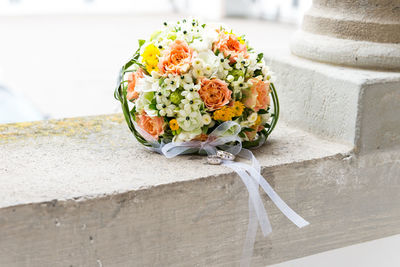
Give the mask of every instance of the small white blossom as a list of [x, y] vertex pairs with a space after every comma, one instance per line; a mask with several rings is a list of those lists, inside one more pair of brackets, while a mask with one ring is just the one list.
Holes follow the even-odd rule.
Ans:
[[241, 70], [242, 70], [249, 65], [249, 64], [248, 60], [244, 58], [242, 54], [239, 54], [236, 59], [236, 61], [235, 68]]
[[250, 87], [250, 82], [245, 82], [243, 77], [241, 75], [238, 79], [238, 80], [231, 82], [232, 88], [233, 86], [233, 91], [236, 93], [241, 92], [241, 90], [245, 89]]
[[269, 122], [269, 121], [271, 117], [270, 113], [266, 113], [259, 116], [261, 116], [261, 124], [265, 124], [265, 123]]
[[194, 69], [200, 69], [200, 71], [203, 67], [204, 62], [201, 58], [197, 57], [192, 60], [192, 65]]
[[156, 105], [157, 110], [158, 109], [160, 116], [166, 116], [170, 117], [174, 116], [175, 112], [174, 111], [176, 107], [176, 106], [172, 104], [169, 100], [167, 100], [163, 102]]
[[181, 79], [180, 76], [176, 76], [169, 74], [167, 78], [165, 78], [164, 83], [164, 88], [171, 91], [175, 91], [179, 87], [181, 83]]
[[183, 80], [183, 84], [189, 84], [193, 83], [193, 79], [190, 73], [186, 73], [186, 74], [180, 76], [181, 80]]
[[232, 82], [234, 79], [234, 78], [232, 75], [228, 75], [226, 79], [227, 79], [228, 82]]
[[204, 125], [209, 125], [212, 121], [211, 116], [207, 113], [202, 116], [202, 121]]
[[193, 77], [198, 78], [203, 77], [204, 75], [203, 71], [201, 70], [203, 69], [198, 68], [197, 70], [195, 67], [195, 70], [194, 68], [192, 72], [193, 76]]
[[219, 66], [219, 71], [226, 70], [232, 70], [232, 68], [229, 63], [230, 63], [230, 60], [225, 58], [222, 52], [218, 55], [219, 63], [220, 61]]
[[255, 123], [250, 122], [247, 120], [243, 121], [241, 121], [240, 124], [241, 127], [244, 128], [250, 127]]
[[146, 92], [157, 91], [159, 88], [158, 80], [153, 78], [154, 77], [145, 75], [144, 77], [137, 80], [136, 83], [135, 87], [135, 91], [140, 92]]
[[194, 111], [182, 109], [183, 110], [179, 110], [177, 120], [178, 124], [184, 131], [188, 131], [189, 132], [199, 128], [203, 125], [201, 113], [198, 111]]
[[196, 98], [190, 99], [186, 98], [182, 100], [180, 105], [181, 109], [189, 110], [199, 110], [201, 104], [203, 103], [200, 98]]
[[255, 123], [258, 117], [258, 114], [255, 112], [251, 114], [250, 114], [247, 119], [248, 121], [254, 124], [254, 121]]
[[185, 90], [180, 94], [186, 98], [186, 99], [191, 100], [195, 99], [200, 98], [199, 94], [195, 88], [194, 87], [187, 90]]

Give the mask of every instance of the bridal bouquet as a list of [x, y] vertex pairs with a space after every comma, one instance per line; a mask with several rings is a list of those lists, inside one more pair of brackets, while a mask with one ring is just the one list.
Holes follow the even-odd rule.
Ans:
[[128, 126], [140, 143], [150, 146], [155, 143], [164, 144], [172, 142], [177, 143], [191, 141], [205, 141], [216, 128], [225, 122], [233, 121], [236, 125], [240, 125], [240, 130], [237, 134], [244, 148], [249, 148], [262, 145], [275, 126], [279, 115], [279, 105], [277, 95], [272, 80], [272, 73], [265, 64], [262, 53], [257, 53], [249, 44], [244, 35], [240, 36], [231, 30], [221, 26], [202, 24], [196, 20], [183, 20], [172, 23], [165, 23], [162, 29], [154, 32], [148, 40], [139, 40], [139, 48], [129, 61], [122, 67], [120, 79], [115, 94], [116, 99], [120, 101]]
[[[188, 153], [207, 153], [209, 164], [223, 164], [235, 171], [244, 183], [249, 193], [249, 224], [241, 266], [249, 266], [251, 258], [258, 222], [264, 235], [271, 233], [271, 227], [258, 190], [259, 185], [280, 210], [299, 228], [309, 224], [290, 208], [277, 194], [261, 174], [261, 167], [251, 151], [247, 149], [257, 147], [263, 144], [276, 125], [279, 114], [279, 105], [271, 73], [265, 64], [262, 53], [257, 53], [249, 44], [246, 38], [222, 26], [203, 24], [196, 20], [184, 20], [173, 23], [165, 23], [162, 29], [153, 33], [149, 40], [139, 40], [139, 47], [130, 60], [122, 67], [114, 97], [120, 101], [127, 124], [138, 141], [150, 149], [164, 155], [169, 158]], [[251, 164], [235, 161], [235, 155], [250, 160]]]

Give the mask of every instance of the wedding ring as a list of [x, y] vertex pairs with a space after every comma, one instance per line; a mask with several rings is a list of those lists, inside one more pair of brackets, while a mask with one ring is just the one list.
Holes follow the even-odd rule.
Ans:
[[222, 159], [216, 155], [209, 155], [207, 158], [208, 163], [212, 165], [220, 165], [222, 163]]
[[220, 150], [217, 151], [217, 156], [223, 160], [227, 160], [232, 161], [235, 159], [235, 155], [232, 154], [232, 153]]

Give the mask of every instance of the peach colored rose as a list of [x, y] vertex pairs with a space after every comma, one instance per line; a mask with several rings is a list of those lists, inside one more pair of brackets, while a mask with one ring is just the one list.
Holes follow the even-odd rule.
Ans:
[[127, 98], [129, 100], [137, 99], [139, 97], [139, 93], [134, 90], [135, 88], [136, 83], [137, 79], [142, 78], [144, 77], [144, 73], [142, 69], [140, 68], [135, 72], [133, 72], [129, 74], [128, 79]]
[[246, 45], [245, 44], [241, 44], [238, 39], [234, 34], [227, 34], [223, 32], [221, 32], [220, 31], [218, 40], [213, 44], [213, 50], [215, 53], [217, 49], [224, 54], [226, 58], [229, 54], [230, 56], [230, 63], [235, 63], [236, 59], [239, 54], [242, 54], [244, 58], [248, 58], [247, 49]]
[[249, 127], [253, 129], [253, 131], [246, 131], [244, 132], [250, 141], [253, 141], [256, 135], [256, 133], [262, 131], [265, 127], [262, 125], [257, 126]]
[[157, 140], [158, 140], [159, 136], [163, 134], [164, 132], [164, 119], [161, 117], [152, 117], [148, 116], [143, 110], [142, 114], [138, 115], [136, 121], [139, 127], [149, 134]]
[[252, 88], [251, 86], [250, 90], [245, 91], [245, 96], [244, 105], [247, 107], [252, 109], [257, 112], [261, 109], [265, 109], [270, 105], [269, 88], [270, 85], [269, 82], [265, 82], [261, 80], [256, 78], [249, 79], [249, 80], [252, 84]]
[[159, 67], [159, 71], [163, 74], [170, 74], [179, 75], [187, 71], [190, 67], [190, 63], [192, 59], [195, 55], [195, 53], [192, 48], [189, 48], [188, 44], [184, 41], [180, 40], [176, 40], [170, 44], [168, 48], [164, 50], [160, 59], [158, 67]]
[[208, 109], [212, 111], [213, 110], [219, 109], [225, 105], [228, 104], [231, 99], [232, 92], [229, 90], [226, 82], [219, 79], [211, 79], [203, 78], [200, 80], [201, 86], [199, 94]]

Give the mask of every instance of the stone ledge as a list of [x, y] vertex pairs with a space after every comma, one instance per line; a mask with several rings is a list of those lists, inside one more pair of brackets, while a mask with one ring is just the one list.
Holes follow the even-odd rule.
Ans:
[[[205, 165], [202, 156], [183, 156], [170, 160], [146, 150], [137, 144], [119, 115], [32, 123], [19, 138], [2, 139], [0, 153], [0, 266], [214, 266], [238, 266], [248, 222], [248, 196], [245, 187], [237, 176], [224, 167]], [[263, 266], [361, 242], [399, 233], [400, 208], [397, 204], [400, 200], [400, 156], [398, 151], [387, 151], [361, 156], [350, 154], [350, 147], [326, 141], [280, 123], [269, 142], [255, 153], [263, 168], [262, 173], [285, 201], [296, 211], [310, 221], [311, 225], [299, 230], [281, 214], [266, 196], [262, 195], [273, 227], [273, 233], [265, 238], [258, 232], [251, 266]], [[2, 132], [11, 138], [20, 125], [3, 125]], [[78, 134], [80, 125], [92, 125], [85, 134]], [[62, 125], [65, 129], [51, 132]], [[71, 127], [77, 134], [69, 135]]]
[[[0, 133], [7, 138], [1, 138], [0, 164], [0, 181], [3, 186], [0, 189], [0, 207], [47, 201], [89, 198], [147, 188], [159, 185], [191, 180], [207, 177], [215, 177], [222, 174], [232, 173], [230, 169], [220, 166], [211, 166], [205, 163], [204, 158], [200, 156], [184, 156], [171, 159], [167, 159], [163, 156], [148, 151], [139, 144], [131, 134], [120, 115], [90, 117], [17, 124], [7, 124], [0, 126]], [[254, 152], [264, 168], [268, 167], [328, 157], [350, 151], [349, 147], [328, 142], [298, 130], [280, 124], [268, 143], [263, 147]], [[156, 160], [157, 164], [157, 174], [149, 170]], [[178, 171], [175, 166], [183, 166]]]

